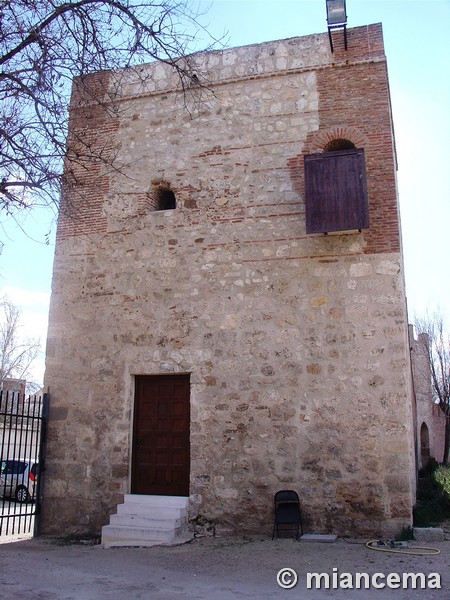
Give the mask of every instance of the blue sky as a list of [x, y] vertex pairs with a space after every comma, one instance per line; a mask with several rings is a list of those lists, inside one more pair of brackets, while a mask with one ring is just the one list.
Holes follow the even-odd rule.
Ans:
[[[449, 232], [450, 224], [450, 170], [447, 156], [450, 137], [450, 0], [347, 0], [348, 27], [382, 22], [388, 64], [399, 169], [398, 178], [403, 237], [406, 285], [410, 318], [439, 307], [450, 322]], [[52, 227], [55, 215], [36, 209], [22, 223], [28, 236], [6, 216], [0, 216], [0, 239], [4, 244], [0, 259], [0, 296], [6, 293], [23, 309], [23, 333], [33, 337], [40, 337], [44, 346], [45, 341], [54, 248], [54, 225], [50, 244], [46, 245], [46, 235]], [[227, 46], [237, 46], [322, 32], [326, 31], [325, 0], [211, 0], [191, 3], [206, 12], [201, 18], [208, 31], [217, 38], [224, 38]], [[44, 355], [35, 365], [34, 377], [39, 384], [43, 378]]]

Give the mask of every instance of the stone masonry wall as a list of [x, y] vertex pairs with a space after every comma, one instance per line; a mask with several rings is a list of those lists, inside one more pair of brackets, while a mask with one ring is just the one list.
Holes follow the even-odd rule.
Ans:
[[[426, 333], [419, 333], [416, 340], [414, 336], [414, 327], [410, 324], [409, 332], [412, 368], [416, 406], [416, 440], [417, 464], [419, 468], [426, 467], [426, 461], [432, 458], [439, 463], [443, 461], [445, 442], [445, 415], [437, 404], [433, 403], [433, 394], [428, 350], [429, 338]], [[425, 432], [422, 430], [425, 425]]]
[[[191, 373], [191, 517], [201, 515], [217, 524], [218, 530], [271, 531], [273, 493], [281, 488], [296, 488], [303, 502], [306, 532], [389, 534], [411, 523], [414, 459], [405, 299], [395, 183], [395, 158], [381, 25], [350, 29], [348, 52], [339, 47], [331, 54], [326, 33], [197, 56], [198, 73], [210, 80], [209, 90], [194, 86], [184, 94], [177, 91], [175, 77], [160, 65], [147, 66], [139, 79], [134, 71], [109, 76], [114, 86], [120, 77], [121, 111], [100, 113], [90, 134], [107, 140], [122, 167], [117, 173], [97, 166], [86, 186], [90, 199], [69, 218], [64, 207], [76, 207], [79, 188], [67, 193], [60, 218], [54, 270], [45, 384], [50, 386], [51, 404], [43, 527], [46, 532], [99, 530], [129, 487], [135, 374]], [[345, 138], [365, 149], [371, 229], [347, 235], [305, 235], [303, 154], [322, 151], [329, 139]], [[176, 196], [177, 210], [155, 211], [151, 200], [160, 185], [169, 186]], [[85, 127], [89, 101], [72, 103], [72, 132]]]

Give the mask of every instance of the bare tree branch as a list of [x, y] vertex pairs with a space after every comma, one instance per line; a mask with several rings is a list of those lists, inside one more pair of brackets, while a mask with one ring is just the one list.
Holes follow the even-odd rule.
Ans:
[[[77, 86], [83, 85], [84, 77], [94, 72], [119, 69], [153, 61], [159, 61], [168, 65], [178, 74], [182, 89], [192, 81], [193, 69], [189, 54], [198, 48], [191, 47], [203, 29], [199, 21], [200, 15], [192, 11], [188, 2], [175, 0], [150, 1], [146, 0], [13, 0], [0, 2], [0, 208], [12, 214], [34, 204], [57, 207], [61, 193], [63, 161], [80, 160], [76, 153], [67, 154], [68, 106], [72, 81], [77, 78]], [[113, 156], [97, 155], [93, 158], [112, 164]], [[81, 153], [89, 155], [90, 148], [88, 142]], [[93, 102], [101, 101], [100, 97], [93, 98]]]
[[36, 359], [41, 349], [41, 345], [39, 340], [27, 338], [20, 335], [21, 320], [21, 311], [9, 298], [4, 297], [0, 299], [0, 382], [7, 378], [24, 379], [29, 378], [31, 366]]

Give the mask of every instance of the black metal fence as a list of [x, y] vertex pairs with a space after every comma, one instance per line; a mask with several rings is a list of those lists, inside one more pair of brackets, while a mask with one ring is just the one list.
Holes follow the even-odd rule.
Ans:
[[39, 533], [39, 519], [42, 502], [42, 482], [44, 470], [46, 428], [47, 422], [49, 397], [47, 393], [27, 397], [16, 392], [0, 392], [0, 536], [4, 536], [31, 533], [35, 535]]

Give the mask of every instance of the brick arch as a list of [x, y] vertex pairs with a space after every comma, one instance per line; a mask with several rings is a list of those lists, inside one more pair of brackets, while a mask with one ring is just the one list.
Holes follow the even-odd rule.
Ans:
[[293, 156], [288, 159], [287, 164], [289, 170], [293, 188], [299, 195], [302, 199], [304, 196], [304, 179], [303, 162], [305, 154], [313, 154], [323, 152], [328, 143], [337, 139], [346, 139], [352, 142], [356, 148], [367, 147], [368, 143], [368, 137], [358, 128], [351, 126], [335, 126], [330, 128], [317, 130], [309, 133], [300, 154]]
[[346, 139], [352, 142], [356, 148], [366, 147], [368, 144], [368, 138], [362, 131], [357, 128], [349, 126], [337, 126], [327, 129], [320, 129], [310, 134], [306, 142], [303, 154], [311, 154], [323, 152], [325, 147], [332, 141], [338, 139]]

